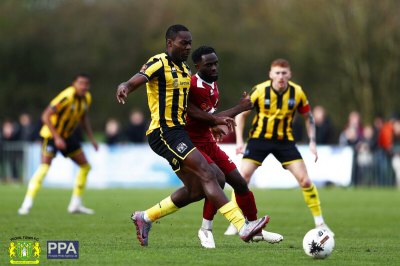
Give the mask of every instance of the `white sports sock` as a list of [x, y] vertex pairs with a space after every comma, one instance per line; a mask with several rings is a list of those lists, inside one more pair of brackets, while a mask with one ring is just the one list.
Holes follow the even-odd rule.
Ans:
[[24, 199], [24, 200], [22, 204], [21, 208], [26, 209], [30, 209], [32, 207], [33, 203], [33, 198], [29, 196], [26, 196]]
[[324, 220], [322, 216], [314, 216], [314, 221], [316, 226], [318, 226], [322, 224], [324, 224]]
[[77, 206], [83, 205], [82, 204], [82, 200], [80, 196], [73, 195], [71, 198], [70, 205]]
[[143, 217], [145, 221], [145, 222], [150, 223], [148, 222], [152, 222], [149, 217], [146, 211], [144, 211], [144, 213]]
[[203, 218], [202, 222], [202, 226], [200, 226], [204, 229], [208, 230], [212, 230], [213, 225], [213, 221], [211, 220], [212, 221]]

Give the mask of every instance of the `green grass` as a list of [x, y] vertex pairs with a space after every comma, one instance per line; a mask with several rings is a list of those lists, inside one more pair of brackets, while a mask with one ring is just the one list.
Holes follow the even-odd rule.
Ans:
[[[107, 265], [400, 265], [400, 194], [398, 190], [384, 189], [320, 189], [320, 193], [325, 219], [336, 234], [335, 238], [336, 246], [332, 256], [324, 260], [315, 260], [305, 255], [302, 249], [302, 239], [305, 233], [313, 227], [313, 221], [303, 201], [300, 190], [254, 190], [260, 214], [269, 213], [272, 217], [267, 229], [284, 234], [284, 241], [279, 244], [256, 243], [246, 244], [237, 237], [226, 237], [222, 234], [228, 225], [221, 215], [217, 215], [214, 225], [214, 234], [217, 246], [216, 250], [207, 250], [200, 247], [197, 237], [197, 231], [201, 222], [202, 203], [193, 204], [172, 215], [162, 219], [154, 225], [150, 234], [149, 246], [145, 249], [138, 244], [134, 231], [134, 227], [129, 218], [132, 211], [144, 209], [154, 204], [169, 194], [174, 189], [90, 190], [86, 193], [86, 205], [97, 210], [94, 216], [69, 215], [66, 210], [71, 190], [41, 189], [30, 216], [20, 217], [16, 213], [25, 192], [25, 187], [2, 185], [0, 189], [1, 200], [0, 231], [0, 265], [10, 265], [7, 253], [10, 238], [16, 236], [34, 236], [39, 238], [42, 249], [40, 264]], [[77, 260], [46, 260], [46, 240], [79, 240], [81, 257]]]

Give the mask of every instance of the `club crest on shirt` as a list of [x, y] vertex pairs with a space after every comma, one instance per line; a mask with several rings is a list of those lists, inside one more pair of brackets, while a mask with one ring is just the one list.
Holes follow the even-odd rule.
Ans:
[[173, 82], [173, 87], [174, 89], [178, 89], [179, 85], [178, 79], [174, 79]]
[[294, 107], [296, 103], [295, 99], [290, 99], [288, 100], [288, 104], [290, 107]]
[[203, 111], [207, 111], [209, 108], [210, 107], [206, 104], [208, 103], [202, 103], [200, 106]]
[[188, 148], [186, 144], [182, 142], [178, 144], [176, 148], [178, 152], [182, 153], [181, 154]]

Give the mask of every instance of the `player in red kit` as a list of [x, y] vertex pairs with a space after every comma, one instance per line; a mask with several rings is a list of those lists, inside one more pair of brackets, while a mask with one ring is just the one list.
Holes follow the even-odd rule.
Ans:
[[[201, 46], [192, 53], [192, 59], [198, 71], [196, 75], [192, 76], [189, 97], [189, 103], [198, 108], [190, 108], [187, 119], [186, 129], [193, 143], [202, 154], [213, 169], [220, 175], [225, 176], [225, 181], [233, 187], [236, 197], [236, 202], [249, 222], [257, 219], [257, 210], [253, 194], [249, 189], [246, 182], [237, 169], [236, 165], [232, 161], [219, 147], [216, 143], [214, 136], [221, 137], [224, 133], [221, 129], [216, 127], [210, 128], [209, 122], [213, 113], [217, 110], [219, 101], [219, 92], [217, 84], [218, 74], [218, 58], [215, 51], [212, 47], [205, 46]], [[202, 246], [206, 248], [215, 248], [215, 243], [212, 232], [212, 222], [217, 210], [209, 200], [205, 199], [203, 211], [203, 222], [198, 234]], [[252, 105], [248, 95], [244, 93], [238, 105], [232, 108], [217, 114], [217, 116], [234, 117], [240, 113], [251, 109]], [[279, 234], [263, 231], [253, 237], [253, 241], [259, 241], [264, 240], [270, 243], [276, 243], [282, 241], [283, 237]]]

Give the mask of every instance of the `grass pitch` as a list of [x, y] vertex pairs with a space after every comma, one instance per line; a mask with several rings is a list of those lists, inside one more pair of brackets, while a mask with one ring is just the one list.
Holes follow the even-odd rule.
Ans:
[[[8, 248], [11, 236], [34, 236], [39, 238], [42, 250], [40, 264], [97, 265], [400, 265], [400, 191], [392, 189], [348, 189], [336, 188], [319, 190], [325, 219], [335, 234], [336, 247], [332, 255], [324, 260], [315, 260], [305, 255], [302, 249], [302, 239], [306, 232], [313, 227], [313, 220], [303, 200], [301, 190], [254, 190], [259, 214], [271, 214], [271, 220], [266, 229], [284, 234], [284, 241], [279, 244], [256, 243], [246, 244], [237, 237], [227, 237], [222, 234], [228, 225], [219, 213], [214, 221], [214, 232], [217, 248], [213, 250], [202, 249], [196, 236], [202, 217], [202, 203], [193, 204], [155, 223], [150, 233], [148, 248], [141, 247], [137, 241], [133, 223], [129, 220], [132, 210], [142, 210], [153, 205], [175, 189], [130, 189], [90, 190], [86, 192], [85, 199], [86, 205], [97, 210], [94, 216], [69, 215], [66, 210], [71, 191], [67, 190], [43, 188], [40, 192], [30, 215], [22, 217], [16, 214], [23, 198], [26, 187], [1, 185], [0, 190], [1, 199], [0, 230], [0, 265], [9, 265]], [[46, 256], [46, 240], [79, 240], [79, 260], [48, 260]]]

